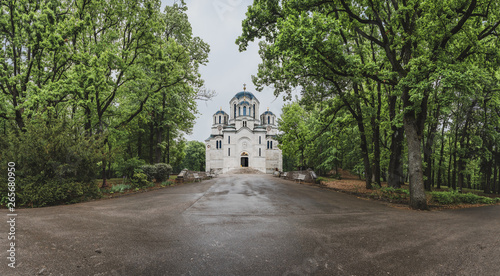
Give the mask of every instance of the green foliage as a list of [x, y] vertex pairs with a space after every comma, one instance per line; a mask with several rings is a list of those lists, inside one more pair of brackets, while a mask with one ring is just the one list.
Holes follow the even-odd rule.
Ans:
[[410, 194], [409, 190], [405, 189], [389, 187], [377, 187], [376, 192], [372, 193], [372, 196], [375, 196], [382, 199], [387, 199], [391, 201], [395, 201], [406, 200], [409, 198]]
[[[56, 141], [46, 148], [26, 149], [23, 155], [30, 155], [33, 150], [38, 156], [22, 158], [41, 161], [49, 169], [39, 170], [40, 165], [31, 168], [23, 164], [23, 179], [40, 177], [39, 187], [52, 179], [61, 178], [60, 184], [67, 189], [65, 182], [72, 178], [75, 183], [86, 183], [95, 177], [98, 163], [100, 172], [111, 176], [110, 170], [133, 179], [135, 169], [148, 162], [180, 163], [184, 152], [182, 136], [192, 130], [197, 111], [196, 99], [208, 100], [214, 93], [203, 87], [203, 81], [198, 71], [200, 66], [208, 62], [209, 46], [198, 37], [194, 36], [186, 13], [187, 7], [183, 0], [164, 7], [159, 0], [88, 1], [83, 4], [79, 1], [61, 1], [43, 0], [32, 2], [7, 0], [0, 3], [0, 61], [0, 128], [6, 132], [24, 132], [29, 124], [43, 131], [44, 125], [51, 125], [58, 120], [69, 120], [73, 123], [62, 127], [68, 138], [102, 142], [96, 147], [87, 145], [88, 154], [93, 154], [92, 168], [85, 168], [80, 164], [88, 162], [71, 161], [75, 158], [62, 149], [60, 155], [49, 160], [39, 159], [38, 152], [50, 149]], [[1, 149], [18, 147], [14, 139], [4, 139], [0, 138]], [[72, 146], [71, 142], [64, 141], [58, 147]], [[47, 199], [51, 202], [64, 200], [57, 192], [56, 200]], [[157, 137], [150, 140], [142, 137]], [[85, 170], [92, 172], [79, 174]], [[81, 180], [84, 174], [88, 178]]]
[[162, 188], [163, 187], [168, 186], [172, 186], [176, 184], [172, 181], [165, 181], [161, 183]]
[[125, 160], [121, 160], [115, 163], [117, 173], [120, 176], [132, 177], [134, 173], [134, 171], [138, 169], [145, 164], [145, 161], [138, 158], [139, 157], [135, 157]]
[[297, 103], [295, 102], [289, 104], [285, 104], [282, 109], [282, 115], [278, 120], [279, 130], [283, 133], [278, 136], [279, 146], [285, 156], [294, 156], [294, 159], [298, 161], [294, 166], [306, 166], [305, 154], [305, 150], [308, 143], [308, 137], [311, 133], [307, 127], [307, 121], [309, 117], [304, 109]]
[[205, 171], [205, 164], [206, 160], [205, 156], [206, 152], [204, 143], [197, 141], [189, 141], [185, 150], [185, 157], [183, 161], [183, 167], [193, 171]]
[[321, 182], [326, 182], [330, 180], [328, 178], [319, 176], [319, 177], [316, 178], [316, 183], [321, 184], [323, 183]]
[[150, 180], [149, 182], [146, 174], [137, 170], [134, 174], [131, 180], [132, 186], [134, 188], [144, 188], [151, 184]]
[[432, 200], [434, 202], [445, 205], [454, 204], [463, 204], [461, 203], [470, 204], [492, 204], [496, 202], [500, 202], [500, 198], [495, 198], [497, 199], [477, 195], [472, 193], [459, 193], [455, 191], [450, 191], [448, 192], [431, 192]]
[[131, 185], [123, 184], [117, 184], [119, 185], [115, 185], [111, 187], [110, 192], [118, 192], [122, 193], [127, 190], [131, 189]]
[[[65, 122], [54, 121], [49, 124], [32, 121], [26, 125], [25, 132], [13, 133], [1, 138], [8, 147], [0, 149], [1, 169], [7, 171], [7, 162], [16, 162], [16, 192], [18, 196], [18, 205], [37, 207], [65, 203], [72, 203], [87, 198], [98, 197], [100, 193], [95, 179], [98, 168], [97, 164], [100, 157], [100, 141], [85, 137], [79, 133], [69, 131]], [[7, 183], [3, 182], [1, 186], [2, 194], [6, 194]], [[10, 143], [5, 143], [6, 139]]]
[[[259, 40], [259, 52], [262, 62], [253, 81], [259, 91], [266, 86], [273, 86], [276, 95], [291, 99], [296, 87], [302, 87], [303, 104], [310, 110], [325, 108], [320, 102], [335, 101], [342, 103], [356, 122], [359, 139], [352, 135], [343, 137], [343, 144], [357, 144], [367, 179], [372, 168], [379, 172], [379, 164], [387, 166], [391, 163], [391, 186], [400, 183], [402, 152], [408, 155], [408, 170], [412, 194], [412, 208], [426, 209], [423, 173], [429, 179], [440, 162], [442, 167], [445, 161], [433, 162], [433, 139], [438, 126], [447, 124], [447, 145], [442, 149], [457, 162], [448, 171], [461, 186], [467, 176], [481, 174], [484, 192], [498, 191], [500, 187], [490, 187], [492, 169], [491, 164], [498, 164], [499, 153], [491, 150], [500, 148], [499, 115], [497, 111], [500, 103], [498, 90], [500, 58], [497, 28], [500, 15], [500, 2], [484, 0], [472, 1], [319, 1], [312, 0], [293, 1], [266, 1], [254, 0], [242, 24], [242, 35], [235, 41], [243, 52], [251, 41]], [[287, 147], [298, 152], [300, 165], [309, 164], [306, 156], [314, 156], [317, 152], [307, 149], [316, 142], [308, 136], [315, 127], [302, 130], [308, 119], [298, 110], [297, 114], [291, 114], [282, 124], [296, 141], [284, 137], [282, 146], [285, 153]], [[343, 149], [342, 145], [332, 144], [336, 141], [319, 136], [321, 152], [329, 151], [328, 157], [335, 156], [330, 148]], [[324, 169], [338, 161], [323, 157], [318, 167]], [[399, 145], [403, 124], [407, 146], [404, 152]], [[471, 159], [481, 160], [480, 164], [473, 168], [467, 167]], [[359, 165], [359, 158], [353, 155], [349, 160], [353, 161], [352, 167]], [[288, 127], [287, 120], [293, 123], [294, 115], [304, 118]], [[333, 113], [325, 112], [319, 118], [327, 118]], [[379, 158], [391, 158], [390, 163]], [[383, 146], [392, 151], [387, 153]], [[339, 154], [339, 160], [346, 156]]]
[[170, 164], [160, 163], [158, 163], [154, 165], [155, 169], [155, 178], [157, 182], [162, 182], [169, 178], [169, 176], [172, 172], [172, 166], [168, 165]]
[[155, 178], [157, 171], [156, 167], [155, 165], [151, 165], [147, 164], [149, 165], [144, 165], [140, 166], [140, 168], [142, 171], [147, 177], [147, 181], [153, 181], [154, 177]]

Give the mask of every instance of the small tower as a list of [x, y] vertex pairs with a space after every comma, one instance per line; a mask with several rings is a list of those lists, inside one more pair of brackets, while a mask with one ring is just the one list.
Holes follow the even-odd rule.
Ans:
[[222, 110], [222, 106], [219, 111], [216, 112], [213, 116], [213, 125], [227, 125], [229, 120], [229, 115], [225, 112]]
[[261, 119], [262, 125], [270, 125], [275, 126], [276, 124], [276, 118], [275, 114], [268, 110], [270, 109], [268, 107], [267, 111], [266, 111], [261, 115]]

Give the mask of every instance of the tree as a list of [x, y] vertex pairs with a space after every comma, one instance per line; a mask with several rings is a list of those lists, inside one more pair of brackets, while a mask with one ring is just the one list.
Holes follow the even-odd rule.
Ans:
[[[104, 181], [112, 175], [112, 170], [121, 167], [131, 159], [135, 165], [141, 163], [142, 159], [159, 163], [172, 158], [178, 164], [183, 152], [182, 134], [191, 132], [196, 112], [196, 99], [210, 99], [214, 92], [205, 88], [198, 72], [199, 66], [208, 63], [209, 46], [193, 34], [186, 13], [187, 8], [183, 0], [161, 10], [160, 0], [65, 1], [39, 0], [0, 1], [0, 71], [0, 124], [3, 128], [4, 135], [21, 135], [28, 130], [25, 126], [35, 129], [61, 121], [65, 131], [57, 132], [63, 135], [83, 136], [89, 141], [100, 141], [96, 152]], [[115, 159], [121, 163], [116, 166], [111, 165]], [[95, 164], [86, 164], [91, 168], [95, 168]]]
[[417, 209], [427, 209], [424, 187], [422, 152], [422, 138], [426, 129], [429, 104], [435, 84], [443, 75], [471, 65], [494, 68], [490, 64], [480, 62], [484, 56], [498, 56], [498, 40], [493, 39], [498, 35], [500, 4], [496, 1], [461, 1], [457, 2], [437, 1], [347, 1], [343, 0], [331, 1], [274, 1], [256, 0], [249, 8], [243, 24], [243, 32], [237, 41], [241, 50], [245, 50], [249, 42], [257, 38], [266, 38], [260, 45], [262, 62], [257, 77], [253, 79], [257, 86], [273, 84], [277, 94], [290, 91], [292, 87], [302, 85], [311, 79], [322, 82], [327, 81], [336, 88], [337, 94], [356, 103], [364, 98], [361, 93], [363, 82], [375, 82], [382, 85], [389, 85], [393, 95], [401, 97], [403, 110], [402, 119], [406, 136], [408, 151], [411, 207]]
[[205, 171], [205, 164], [206, 160], [205, 155], [205, 144], [201, 142], [197, 141], [189, 141], [185, 149], [185, 157], [183, 163], [183, 167], [195, 171]]
[[308, 144], [308, 140], [311, 133], [307, 127], [306, 124], [308, 117], [305, 110], [297, 103], [291, 103], [282, 107], [282, 114], [278, 121], [279, 131], [283, 133], [278, 138], [280, 148], [286, 156], [291, 156], [295, 155], [298, 162], [298, 164], [293, 164], [302, 168], [306, 167], [305, 151]]

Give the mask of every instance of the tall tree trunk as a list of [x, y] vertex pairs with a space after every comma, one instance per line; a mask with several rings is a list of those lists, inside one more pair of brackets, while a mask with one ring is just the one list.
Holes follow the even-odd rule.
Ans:
[[426, 165], [424, 171], [425, 178], [424, 182], [424, 186], [427, 191], [431, 191], [432, 183], [432, 170], [433, 172], [432, 159], [435, 134], [436, 133], [439, 121], [438, 119], [440, 115], [440, 111], [441, 107], [439, 103], [438, 103], [433, 115], [432, 121], [429, 125], [426, 139], [424, 149], [424, 162]]
[[157, 128], [156, 129], [156, 135], [155, 154], [155, 162], [157, 163], [161, 163], [162, 155], [161, 145], [163, 137], [162, 135], [163, 133], [163, 128], [159, 127]]
[[363, 129], [361, 133], [361, 148], [363, 156], [364, 165], [365, 171], [365, 179], [366, 189], [372, 189], [371, 178], [371, 169], [369, 157], [368, 153], [368, 149], [366, 140], [366, 136]]
[[440, 152], [439, 157], [440, 155], [438, 166], [437, 185], [437, 189], [441, 189], [441, 183], [443, 182], [442, 173], [442, 165], [444, 157], [444, 148], [445, 142], [444, 131], [446, 127], [446, 122], [447, 118], [444, 118], [441, 132], [441, 145]]
[[[103, 157], [102, 164], [101, 169], [102, 167], [102, 187], [106, 187], [107, 185], [106, 168], [107, 162], [107, 158], [105, 157]], [[107, 147], [105, 146], [109, 143], [108, 138], [105, 138], [103, 147]]]
[[453, 169], [452, 180], [451, 185], [453, 190], [456, 190], [457, 186], [457, 180], [458, 166], [457, 162], [458, 148], [458, 140], [459, 136], [458, 125], [456, 130], [454, 142], [453, 159]]
[[404, 128], [396, 126], [396, 109], [398, 97], [394, 96], [389, 96], [389, 115], [391, 123], [391, 133], [390, 158], [389, 162], [388, 171], [388, 187], [399, 188], [403, 185], [402, 162], [402, 155], [404, 135]]
[[[371, 170], [371, 166], [369, 158], [368, 144], [364, 124], [364, 120], [362, 110], [360, 105], [358, 101], [353, 102], [348, 99], [341, 93], [342, 100], [351, 114], [355, 119], [357, 123], [359, 131], [361, 143], [360, 141], [360, 147], [363, 157], [363, 161], [365, 173], [364, 178], [365, 176], [366, 189], [372, 189], [371, 180], [372, 173]], [[359, 88], [358, 84], [354, 84], [353, 89], [355, 93], [359, 95]], [[342, 90], [337, 83], [335, 83], [338, 91], [342, 91]]]
[[406, 113], [403, 120], [408, 144], [408, 164], [410, 188], [410, 205], [413, 209], [426, 210], [428, 209], [423, 179], [423, 171], [421, 151], [422, 137], [421, 135], [422, 131], [418, 124], [416, 119], [410, 114]]
[[150, 123], [150, 127], [149, 144], [149, 163], [152, 164], [153, 164], [154, 160], [154, 145], [155, 129], [153, 119]]
[[372, 175], [373, 173], [374, 183], [380, 187], [381, 185], [380, 178], [381, 180], [380, 169], [380, 131], [381, 111], [381, 107], [382, 103], [381, 98], [381, 85], [379, 82], [377, 85], [377, 101], [376, 105], [377, 107], [377, 111], [376, 116], [372, 117], [373, 136], [372, 136], [374, 148], [373, 170]]
[[453, 164], [452, 175], [452, 179], [451, 186], [453, 190], [456, 190], [457, 188], [457, 173], [458, 169], [457, 158], [457, 154], [456, 151], [453, 155]]
[[491, 164], [492, 163], [488, 162], [485, 164], [485, 168], [484, 179], [485, 177], [484, 184], [484, 193], [488, 193], [487, 194], [491, 193]]
[[425, 178], [424, 182], [424, 186], [425, 190], [430, 191], [431, 191], [432, 175], [432, 158], [434, 139], [434, 134], [436, 129], [435, 128], [433, 129], [429, 129], [428, 137], [427, 138], [425, 143], [424, 152], [424, 162], [426, 165], [424, 171]]
[[494, 158], [493, 171], [493, 175], [492, 184], [492, 188], [491, 190], [493, 194], [496, 194], [497, 192], [497, 186], [496, 188], [498, 174], [497, 167], [498, 169], [497, 159], [496, 161], [495, 155], [496, 155], [494, 151], [493, 153]]
[[[171, 126], [167, 125], [167, 135], [166, 140], [167, 138], [166, 153], [166, 163], [169, 164], [170, 164], [170, 127]], [[164, 161], [165, 163], [165, 160]]]
[[431, 159], [431, 166], [432, 170], [431, 175], [431, 184], [430, 182], [431, 188], [434, 188], [435, 186], [435, 176], [436, 170], [435, 159], [433, 159], [435, 158]]
[[138, 158], [142, 159], [142, 136], [140, 132], [139, 131], [137, 138], [137, 154]]
[[447, 179], [447, 183], [448, 188], [451, 188], [452, 184], [452, 165], [453, 155], [452, 142], [452, 137], [450, 137], [449, 140], [449, 157], [448, 162]]

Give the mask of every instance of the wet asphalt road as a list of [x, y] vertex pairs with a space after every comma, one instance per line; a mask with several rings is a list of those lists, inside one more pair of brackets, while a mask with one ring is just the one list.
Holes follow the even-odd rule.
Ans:
[[0, 275], [500, 275], [500, 206], [493, 206], [453, 211], [422, 212], [394, 209], [381, 204], [312, 186], [303, 185], [265, 175], [222, 175], [217, 178], [199, 183], [191, 183], [146, 193], [68, 206], [18, 210], [16, 237], [16, 269], [7, 268], [7, 223], [0, 224], [1, 260]]

